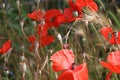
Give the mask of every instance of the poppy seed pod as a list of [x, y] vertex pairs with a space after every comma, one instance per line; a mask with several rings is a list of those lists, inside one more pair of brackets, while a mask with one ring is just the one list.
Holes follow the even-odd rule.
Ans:
[[78, 17], [79, 15], [78, 11], [74, 11], [73, 14], [74, 17]]

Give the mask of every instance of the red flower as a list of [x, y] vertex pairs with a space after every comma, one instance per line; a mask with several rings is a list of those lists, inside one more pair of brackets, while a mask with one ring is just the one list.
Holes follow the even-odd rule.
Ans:
[[81, 6], [81, 8], [86, 7], [90, 8], [90, 10], [95, 11], [99, 10], [98, 9], [98, 7], [96, 3], [92, 0], [80, 0], [72, 1], [74, 0], [69, 0], [69, 2], [70, 6], [75, 7], [76, 7], [76, 6], [80, 8]]
[[58, 76], [58, 80], [88, 80], [88, 71], [86, 65], [86, 63], [81, 64], [80, 66], [78, 66], [73, 70], [69, 70], [63, 71], [59, 77]]
[[65, 22], [66, 22], [65, 19], [65, 18], [63, 14], [56, 16], [54, 20], [53, 24], [55, 27], [59, 27], [59, 25]]
[[101, 34], [103, 35], [106, 40], [109, 40], [109, 34], [113, 32], [112, 28], [110, 27], [104, 27], [100, 29]]
[[56, 27], [59, 26], [63, 21], [64, 23], [64, 18], [60, 10], [54, 9], [50, 9], [52, 10], [47, 10], [45, 15], [45, 19], [46, 23], [51, 24], [51, 25]]
[[40, 39], [40, 45], [43, 47], [50, 44], [54, 42], [54, 37], [52, 36], [42, 36]]
[[4, 53], [8, 52], [11, 47], [11, 40], [8, 40], [8, 41], [4, 43], [0, 49], [0, 54], [4, 54]]
[[[55, 37], [51, 36], [45, 35], [47, 36], [41, 36], [39, 40], [40, 44], [39, 42], [39, 47], [42, 46], [43, 47], [52, 43], [53, 41], [54, 43], [54, 38]], [[35, 41], [37, 40], [35, 36], [29, 36], [28, 39], [28, 41], [32, 44], [30, 48], [28, 49], [31, 51], [34, 49], [35, 45]]]
[[[120, 75], [120, 51], [117, 51], [109, 53], [108, 58], [107, 56], [107, 61], [109, 62], [103, 62], [102, 60], [101, 64], [102, 66], [110, 70], [110, 72], [112, 72], [119, 73]], [[107, 80], [109, 80], [110, 76], [110, 74], [109, 74], [106, 79]], [[108, 78], [108, 76], [109, 76], [109, 77]]]
[[34, 20], [39, 21], [43, 19], [45, 15], [43, 12], [38, 9], [34, 11], [30, 14], [28, 14], [28, 17]]
[[103, 29], [102, 27], [100, 31], [101, 33], [105, 38], [108, 42], [109, 41], [110, 44], [120, 44], [120, 32], [113, 32], [112, 28], [108, 27], [104, 27]]
[[72, 8], [77, 11], [78, 11], [79, 14], [83, 13], [82, 12], [82, 8], [81, 3], [80, 5], [78, 0], [69, 0], [68, 3], [69, 1], [70, 8]]
[[29, 42], [33, 44], [35, 43], [36, 37], [34, 36], [29, 36], [28, 39]]
[[72, 50], [64, 49], [59, 51], [58, 51], [54, 54], [51, 56], [50, 61], [51, 59], [53, 64], [52, 65], [53, 70], [57, 72], [63, 70], [72, 69], [72, 65], [74, 62], [74, 55]]
[[46, 22], [43, 26], [42, 24], [37, 25], [38, 35], [41, 36], [46, 36], [48, 33], [49, 26]]
[[65, 20], [66, 22], [70, 22], [74, 21], [78, 18], [81, 18], [82, 16], [83, 15], [76, 10], [72, 8], [65, 8], [64, 10], [64, 14]]
[[57, 71], [61, 71], [63, 72], [59, 75], [58, 80], [88, 80], [88, 71], [86, 65], [86, 63], [84, 63], [79, 66], [75, 66], [74, 63], [74, 55], [72, 50], [65, 49], [61, 49], [63, 50], [58, 51], [54, 54], [51, 56], [50, 60], [52, 60], [52, 67], [54, 71], [59, 72]]

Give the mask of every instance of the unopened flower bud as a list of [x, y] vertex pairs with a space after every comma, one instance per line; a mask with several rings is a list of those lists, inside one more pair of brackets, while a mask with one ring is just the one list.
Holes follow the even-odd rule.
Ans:
[[36, 21], [34, 21], [32, 22], [33, 26], [36, 26], [37, 25]]
[[83, 36], [82, 41], [84, 41], [85, 43], [86, 40], [85, 36], [84, 38]]
[[85, 20], [85, 24], [87, 27], [89, 23], [88, 20]]
[[62, 37], [60, 33], [59, 34], [58, 32], [57, 37], [61, 44], [63, 44], [62, 39]]
[[2, 7], [5, 8], [5, 3], [2, 3]]
[[20, 0], [17, 0], [16, 2], [18, 9], [20, 6]]
[[20, 22], [20, 26], [23, 27], [24, 25], [24, 21], [22, 19]]
[[7, 75], [9, 74], [9, 70], [8, 70], [6, 71], [5, 71]]
[[83, 52], [83, 58], [87, 57], [86, 56], [85, 52], [84, 54]]
[[39, 42], [37, 41], [35, 41], [35, 48], [38, 48], [39, 46]]
[[26, 59], [24, 55], [22, 55], [21, 57], [20, 55], [20, 60], [23, 61], [27, 60]]
[[5, 68], [4, 72], [7, 76], [9, 73], [10, 72], [8, 67], [5, 67]]

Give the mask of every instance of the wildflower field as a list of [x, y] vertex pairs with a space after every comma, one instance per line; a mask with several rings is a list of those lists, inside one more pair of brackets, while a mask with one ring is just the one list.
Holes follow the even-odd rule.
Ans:
[[120, 80], [120, 23], [120, 0], [0, 0], [0, 80]]

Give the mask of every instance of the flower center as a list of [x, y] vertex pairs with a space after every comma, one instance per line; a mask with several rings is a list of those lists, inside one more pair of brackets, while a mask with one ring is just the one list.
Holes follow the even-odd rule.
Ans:
[[72, 63], [72, 70], [76, 69], [75, 68], [75, 63]]

